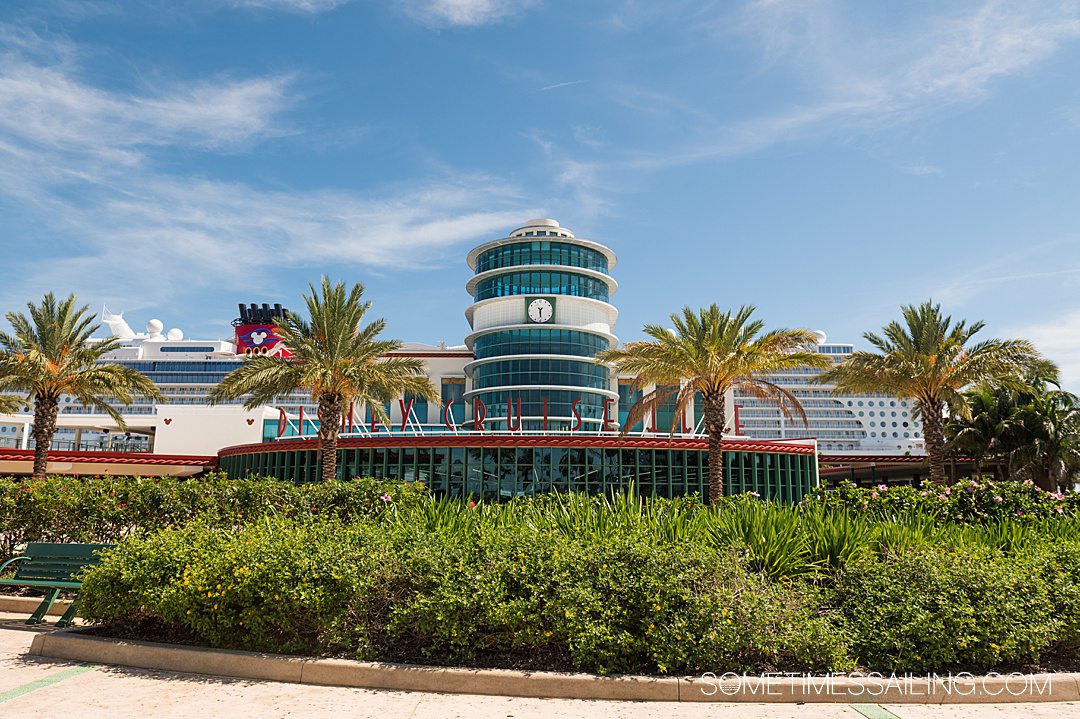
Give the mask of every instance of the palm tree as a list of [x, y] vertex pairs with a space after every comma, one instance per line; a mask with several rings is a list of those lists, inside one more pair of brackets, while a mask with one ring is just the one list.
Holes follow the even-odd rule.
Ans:
[[[19, 412], [25, 405], [25, 401], [20, 397], [10, 394], [0, 394], [0, 414], [13, 414]], [[9, 388], [0, 388], [1, 393]]]
[[333, 283], [324, 276], [320, 291], [310, 284], [311, 295], [304, 297], [311, 319], [307, 321], [290, 312], [275, 320], [278, 336], [291, 353], [292, 357], [254, 356], [224, 378], [210, 393], [211, 404], [245, 396], [245, 407], [252, 408], [267, 404], [296, 390], [304, 390], [318, 406], [321, 476], [324, 481], [336, 478], [338, 435], [346, 408], [352, 403], [367, 403], [381, 420], [389, 422], [383, 404], [404, 393], [438, 402], [438, 393], [424, 374], [424, 362], [418, 358], [385, 356], [402, 347], [401, 341], [376, 339], [386, 326], [385, 320], [379, 319], [360, 327], [372, 303], [362, 301], [364, 286], [358, 283], [347, 293], [344, 283]]
[[967, 417], [952, 416], [946, 424], [947, 450], [954, 454], [971, 458], [973, 465], [973, 475], [977, 478], [982, 475], [984, 464], [988, 461], [993, 461], [997, 477], [1001, 459], [1011, 460], [1011, 454], [1019, 442], [1023, 441], [1025, 432], [1019, 413], [1020, 406], [1016, 392], [980, 385], [963, 393], [969, 408]]
[[942, 315], [940, 305], [929, 301], [917, 306], [902, 306], [903, 323], [893, 321], [884, 327], [881, 334], [869, 332], [863, 336], [878, 352], [858, 351], [818, 377], [816, 381], [835, 385], [837, 392], [886, 392], [900, 398], [914, 398], [922, 421], [932, 483], [945, 483], [945, 410], [964, 419], [970, 417], [971, 408], [965, 400], [963, 390], [969, 386], [984, 385], [1022, 391], [1030, 389], [1023, 376], [1029, 372], [1056, 377], [1057, 367], [1040, 355], [1029, 341], [992, 339], [969, 344], [971, 338], [985, 326], [980, 320], [969, 325], [963, 320], [953, 323], [951, 317]]
[[102, 361], [105, 355], [119, 347], [119, 341], [113, 338], [97, 341], [89, 340], [99, 327], [87, 306], [77, 307], [75, 294], [59, 302], [52, 293], [47, 293], [39, 306], [28, 302], [29, 316], [13, 312], [5, 314], [15, 334], [0, 333], [0, 387], [26, 393], [26, 399], [20, 403], [34, 406], [33, 436], [35, 443], [33, 477], [42, 479], [46, 473], [50, 446], [55, 432], [61, 397], [69, 394], [86, 407], [94, 407], [108, 414], [122, 430], [127, 428], [124, 419], [111, 403], [130, 405], [136, 396], [143, 396], [159, 402], [166, 401], [155, 384], [146, 376], [128, 367]]
[[1027, 441], [1017, 448], [1016, 453], [1021, 463], [1022, 471], [1034, 480], [1043, 489], [1053, 491], [1070, 484], [1071, 480], [1080, 469], [1080, 401], [1074, 394], [1058, 389], [1044, 389], [1032, 398], [1021, 410]]
[[656, 386], [631, 408], [622, 430], [624, 434], [661, 404], [675, 398], [675, 418], [681, 417], [692, 398], [698, 393], [703, 403], [705, 427], [708, 435], [709, 469], [709, 502], [715, 504], [724, 493], [723, 478], [722, 437], [726, 423], [725, 394], [732, 390], [739, 389], [759, 398], [777, 403], [786, 417], [798, 416], [806, 424], [806, 415], [798, 399], [789, 391], [765, 379], [763, 375], [805, 366], [824, 368], [831, 362], [826, 356], [806, 349], [816, 338], [810, 330], [782, 329], [763, 332], [764, 322], [750, 319], [755, 307], [743, 306], [736, 312], [722, 312], [716, 304], [696, 312], [688, 307], [670, 317], [674, 330], [651, 324], [642, 329], [652, 340], [631, 342], [621, 348], [604, 351], [597, 356], [597, 363], [611, 364], [617, 372], [634, 376], [634, 391], [651, 384]]

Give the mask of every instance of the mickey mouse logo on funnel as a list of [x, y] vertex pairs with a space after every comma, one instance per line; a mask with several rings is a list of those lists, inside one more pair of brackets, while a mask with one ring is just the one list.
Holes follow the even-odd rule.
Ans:
[[265, 303], [261, 305], [253, 304], [247, 305], [239, 304], [240, 317], [234, 320], [236, 354], [245, 355], [262, 355], [288, 357], [292, 355], [282, 342], [277, 332], [276, 319], [283, 317], [287, 310], [279, 304], [271, 306]]

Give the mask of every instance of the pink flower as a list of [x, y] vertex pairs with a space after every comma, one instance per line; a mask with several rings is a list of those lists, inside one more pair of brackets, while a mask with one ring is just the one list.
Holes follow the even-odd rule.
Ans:
[[873, 491], [870, 495], [871, 498], [875, 499], [879, 496], [877, 491]]
[[1063, 507], [1059, 506], [1055, 508], [1057, 512], [1058, 513], [1060, 514], [1064, 512]]
[[998, 495], [999, 496], [995, 496], [994, 501], [999, 503], [1003, 501], [1003, 499], [1002, 497]]
[[951, 495], [951, 488], [947, 487], [944, 489], [944, 493], [947, 495]]
[[382, 501], [388, 503], [392, 501], [392, 499], [389, 495], [384, 493], [381, 497]]
[[878, 485], [877, 489], [881, 491], [887, 491], [888, 487], [887, 485], [881, 484], [882, 485]]

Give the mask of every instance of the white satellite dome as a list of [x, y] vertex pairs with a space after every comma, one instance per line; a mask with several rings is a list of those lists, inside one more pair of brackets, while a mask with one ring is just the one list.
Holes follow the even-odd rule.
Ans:
[[814, 330], [813, 333], [816, 339], [816, 343], [819, 345], [825, 344], [827, 340], [827, 334], [822, 330]]
[[146, 327], [147, 334], [152, 335], [157, 335], [161, 334], [164, 327], [163, 322], [158, 319], [152, 319], [147, 322]]
[[184, 339], [184, 334], [182, 330], [178, 328], [173, 328], [167, 332], [166, 336], [169, 341], [180, 341]]

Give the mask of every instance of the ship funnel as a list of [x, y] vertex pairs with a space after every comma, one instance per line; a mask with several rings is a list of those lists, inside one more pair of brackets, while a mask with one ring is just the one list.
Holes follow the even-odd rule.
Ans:
[[107, 308], [103, 306], [102, 316], [102, 320], [108, 327], [111, 333], [112, 337], [122, 340], [130, 340], [135, 338], [136, 334], [124, 319], [122, 313], [118, 314], [110, 313]]

